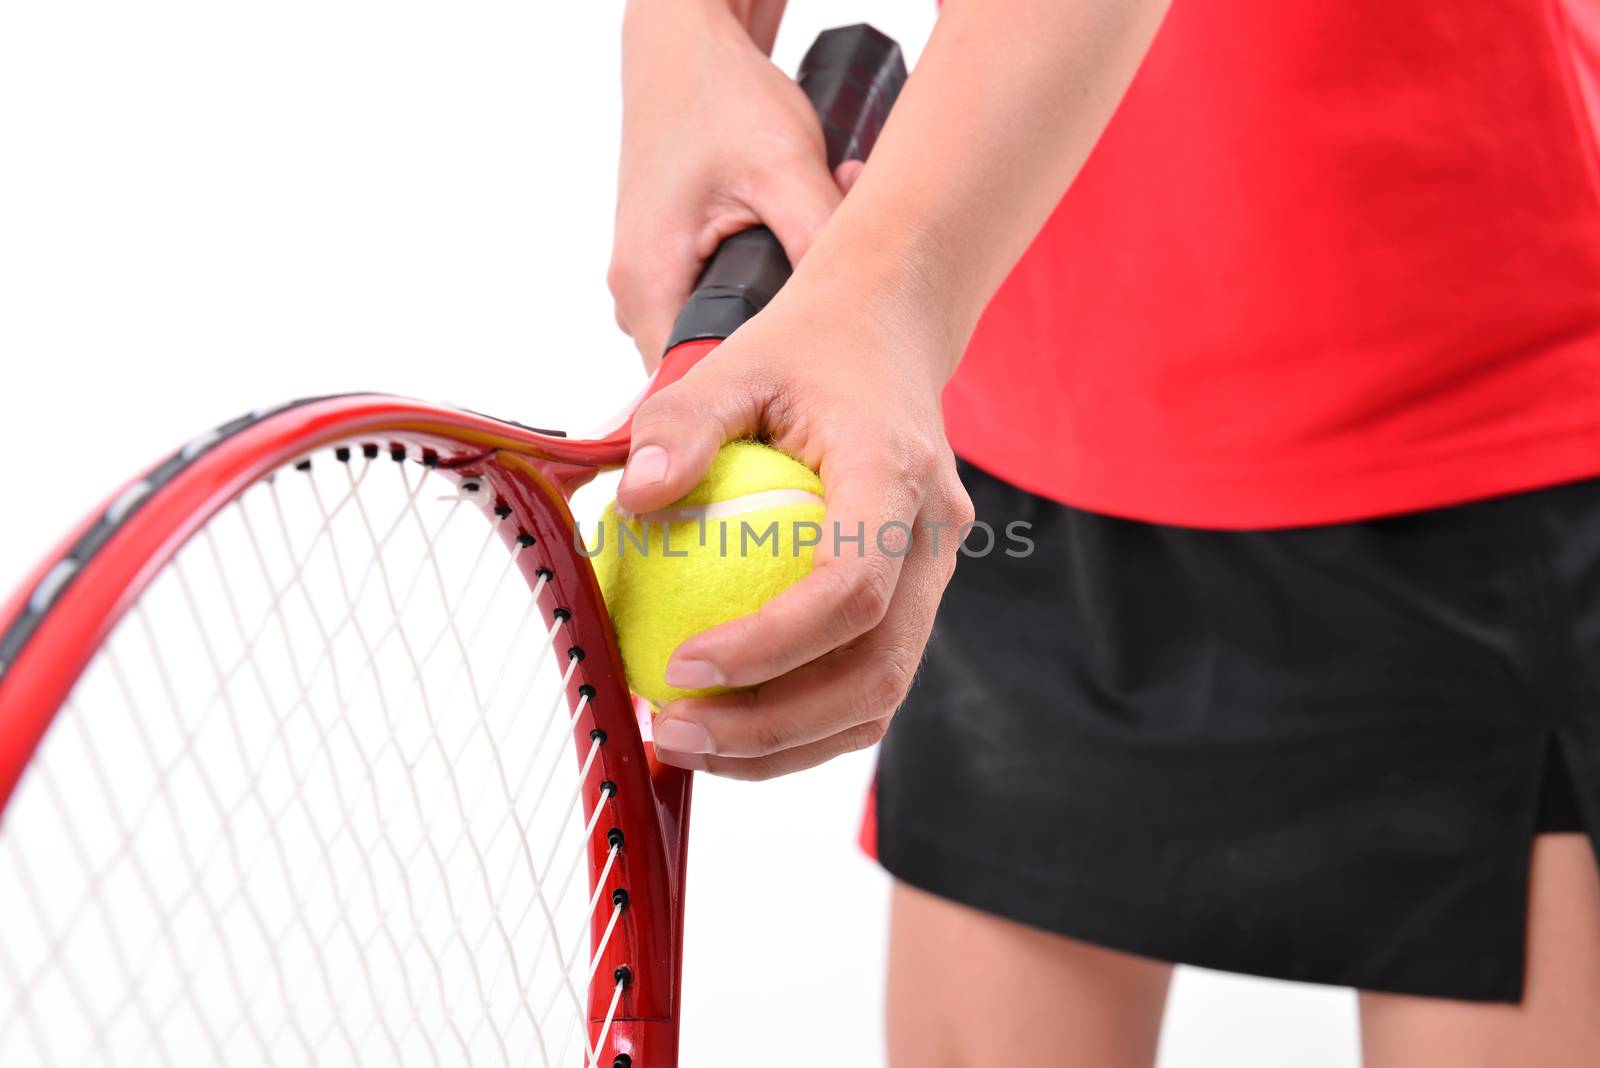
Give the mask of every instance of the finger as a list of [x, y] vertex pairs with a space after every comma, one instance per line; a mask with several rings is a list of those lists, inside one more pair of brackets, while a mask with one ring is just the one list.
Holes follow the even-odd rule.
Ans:
[[613, 297], [617, 322], [633, 340], [648, 365], [659, 361], [676, 316], [686, 302], [701, 269], [702, 259], [697, 255], [694, 236], [688, 233], [659, 234], [652, 242], [642, 243], [627, 236], [637, 228], [619, 219], [618, 238], [607, 273], [607, 283]]
[[689, 492], [704, 477], [718, 449], [728, 441], [753, 434], [759, 428], [761, 408], [753, 382], [730, 371], [731, 361], [703, 360], [678, 381], [660, 390], [642, 403], [633, 416], [630, 453], [616, 496], [621, 507], [636, 514], [667, 506]]
[[662, 360], [676, 315], [688, 298], [690, 289], [668, 286], [649, 293], [639, 302], [635, 327], [629, 332], [648, 372], [652, 371]]
[[679, 764], [694, 757], [763, 757], [810, 745], [892, 715], [908, 692], [929, 633], [945, 581], [944, 569], [929, 557], [909, 564], [884, 623], [862, 639], [752, 690], [711, 698], [688, 698], [667, 705], [655, 722], [655, 742], [663, 760]]
[[[660, 361], [676, 315], [688, 298], [699, 264], [692, 256], [671, 265], [664, 265], [651, 271], [657, 275], [657, 281], [649, 285], [634, 285], [631, 275], [612, 284], [615, 297], [614, 314], [618, 325], [633, 341], [649, 369]], [[691, 279], [683, 284], [676, 284], [672, 279]]]
[[619, 329], [632, 340], [648, 372], [660, 363], [667, 338], [670, 332], [672, 321], [667, 315], [667, 308], [682, 306], [677, 299], [675, 290], [666, 290], [653, 294], [647, 293], [636, 295], [626, 300], [618, 299], [614, 302], [614, 318]]
[[880, 741], [887, 728], [887, 719], [853, 727], [827, 739], [766, 756], [756, 757], [736, 757], [714, 756], [694, 757], [658, 752], [663, 761], [694, 771], [703, 771], [725, 778], [744, 781], [763, 781], [814, 767], [844, 754], [866, 748]]
[[834, 180], [842, 195], [847, 195], [852, 188], [862, 172], [865, 163], [859, 160], [846, 160], [837, 167], [834, 172]]
[[825, 166], [812, 165], [786, 169], [759, 187], [751, 206], [764, 224], [769, 227], [782, 245], [791, 265], [798, 265], [816, 236], [841, 201], [842, 192]]
[[826, 505], [821, 542], [815, 547], [812, 572], [755, 611], [690, 637], [675, 650], [666, 669], [667, 682], [687, 688], [703, 688], [706, 678], [720, 678], [725, 685], [748, 686], [774, 679], [849, 642], [877, 626], [889, 609], [905, 556], [921, 504], [916, 480], [883, 463], [863, 462], [825, 480]]

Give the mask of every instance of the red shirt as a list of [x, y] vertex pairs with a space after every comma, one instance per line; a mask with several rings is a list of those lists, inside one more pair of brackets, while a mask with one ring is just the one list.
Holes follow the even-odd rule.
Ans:
[[1176, 0], [1131, 88], [1072, 189], [990, 305], [945, 396], [948, 431], [957, 453], [1024, 488], [1091, 510], [1183, 525], [1241, 528], [1321, 523], [1436, 506], [1600, 474], [1600, 77], [1600, 0], [1300, 0]]

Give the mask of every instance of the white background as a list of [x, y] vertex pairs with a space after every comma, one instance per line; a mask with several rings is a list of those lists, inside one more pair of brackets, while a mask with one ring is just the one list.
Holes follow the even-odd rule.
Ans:
[[[435, 3], [9, 0], [0, 9], [0, 444], [16, 473], [0, 506], [0, 591], [14, 583], [75, 519], [123, 480], [197, 431], [263, 403], [308, 394], [373, 389], [455, 402], [538, 425], [593, 427], [635, 392], [643, 377], [629, 343], [614, 330], [604, 276], [610, 240], [618, 123], [618, 1]], [[882, 1062], [879, 1011], [887, 882], [853, 845], [872, 760], [865, 753], [775, 784], [746, 785], [700, 780], [691, 871], [685, 1065], [873, 1066]], [[1182, 971], [1171, 1004], [1161, 1068], [1279, 1066], [1346, 1068], [1357, 1063], [1353, 997], [1347, 992]], [[824, 26], [866, 20], [899, 37], [913, 57], [933, 24], [933, 0], [795, 0], [775, 56], [790, 71], [812, 36]]]

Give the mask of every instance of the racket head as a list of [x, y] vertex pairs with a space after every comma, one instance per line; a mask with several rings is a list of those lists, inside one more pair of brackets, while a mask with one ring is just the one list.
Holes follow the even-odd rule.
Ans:
[[[584, 856], [592, 884], [587, 920], [592, 957], [586, 969], [585, 1064], [619, 1068], [669, 1068], [676, 1063], [681, 989], [682, 920], [690, 775], [656, 761], [647, 741], [648, 715], [630, 696], [594, 574], [578, 545], [567, 499], [599, 470], [622, 464], [629, 449], [632, 412], [644, 397], [671, 384], [761, 307], [788, 275], [789, 265], [772, 234], [759, 228], [716, 253], [645, 392], [601, 435], [580, 441], [471, 413], [380, 395], [322, 398], [250, 414], [201, 436], [118, 493], [79, 527], [0, 611], [0, 816], [0, 845], [7, 844], [20, 783], [37, 768], [40, 745], [87, 666], [193, 541], [206, 541], [209, 523], [250, 491], [332, 449], [335, 464], [388, 460], [446, 474], [460, 486], [475, 482], [482, 508], [534, 599], [549, 613], [549, 636], [567, 661], [560, 688], [571, 717], [563, 725], [578, 755]], [[906, 75], [897, 45], [868, 26], [824, 32], [802, 64], [802, 82], [823, 123], [831, 165], [868, 153]], [[0, 976], [18, 988], [18, 973], [0, 940]], [[718, 262], [748, 250], [739, 271], [723, 271]], [[391, 1064], [402, 1059], [400, 1045], [390, 1034]], [[0, 1050], [4, 1050], [9, 1022], [0, 1017]]]
[[[648, 714], [635, 706], [626, 686], [615, 639], [567, 500], [574, 489], [625, 454], [625, 427], [614, 440], [577, 441], [468, 412], [380, 395], [353, 395], [304, 401], [236, 419], [200, 436], [118, 492], [68, 539], [10, 601], [0, 624], [0, 805], [8, 805], [80, 676], [189, 544], [210, 540], [210, 525], [251, 491], [278, 494], [282, 481], [310, 477], [314, 465], [392, 467], [457, 489], [453, 506], [481, 510], [553, 644], [565, 710], [557, 729], [568, 732], [578, 760], [565, 756], [563, 768], [579, 768], [583, 863], [589, 874], [587, 1027], [588, 1063], [663, 1066], [675, 1063], [690, 775], [656, 761], [646, 740]], [[419, 492], [413, 487], [407, 506], [415, 510]]]

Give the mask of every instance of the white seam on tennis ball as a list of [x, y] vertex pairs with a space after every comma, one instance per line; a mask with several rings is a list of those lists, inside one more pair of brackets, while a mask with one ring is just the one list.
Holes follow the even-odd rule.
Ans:
[[825, 501], [819, 496], [806, 490], [776, 489], [755, 492], [703, 505], [659, 510], [632, 517], [646, 523], [658, 524], [705, 520], [709, 522], [720, 521], [762, 510], [800, 506], [824, 506]]

